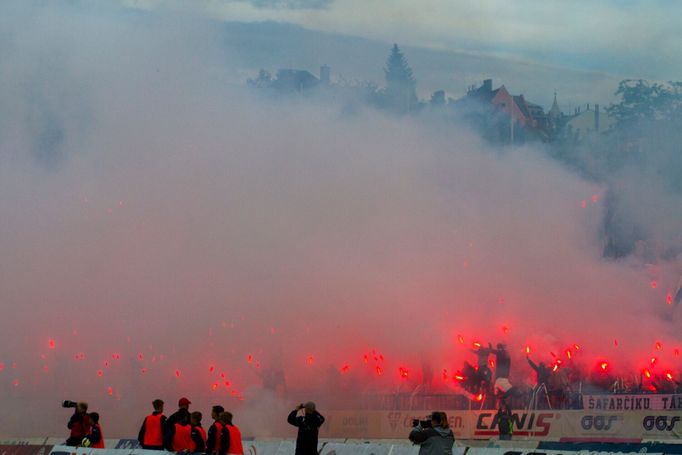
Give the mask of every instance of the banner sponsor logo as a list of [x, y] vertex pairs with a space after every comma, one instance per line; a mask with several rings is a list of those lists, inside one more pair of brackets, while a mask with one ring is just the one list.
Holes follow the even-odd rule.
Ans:
[[642, 426], [645, 431], [651, 431], [653, 430], [670, 432], [674, 430], [675, 426], [680, 420], [680, 416], [653, 416], [645, 416], [642, 422]]
[[648, 395], [585, 395], [583, 398], [583, 407], [588, 410], [622, 411], [623, 410], [678, 410], [682, 409], [682, 394], [652, 394]]
[[606, 431], [610, 430], [616, 426], [616, 423], [623, 420], [623, 417], [619, 415], [586, 415], [581, 418], [580, 423], [583, 430], [588, 431], [596, 430], [599, 431]]
[[[550, 432], [552, 423], [555, 418], [555, 413], [546, 413], [524, 412], [522, 413], [512, 413], [512, 420], [513, 434], [519, 436], [547, 436]], [[499, 434], [498, 418], [496, 413], [488, 412], [481, 412], [478, 416], [474, 433], [474, 436], [494, 436]]]

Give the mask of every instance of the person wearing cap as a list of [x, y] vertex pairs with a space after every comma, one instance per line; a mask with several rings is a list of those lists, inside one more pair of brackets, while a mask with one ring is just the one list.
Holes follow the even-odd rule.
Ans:
[[175, 424], [180, 422], [181, 420], [186, 419], [189, 423], [190, 417], [189, 406], [191, 402], [187, 397], [181, 397], [178, 402], [178, 407], [179, 409], [168, 418], [167, 423], [168, 428], [172, 428]]
[[311, 402], [307, 402], [298, 406], [289, 414], [287, 419], [288, 423], [298, 428], [295, 455], [318, 455], [318, 438], [320, 426], [324, 423], [325, 419], [316, 409], [315, 403]]

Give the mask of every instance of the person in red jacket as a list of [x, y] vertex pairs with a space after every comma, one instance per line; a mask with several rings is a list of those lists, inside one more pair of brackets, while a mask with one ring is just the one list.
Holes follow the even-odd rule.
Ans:
[[90, 432], [84, 440], [82, 445], [87, 447], [88, 446], [92, 448], [105, 448], [104, 442], [104, 438], [101, 427], [99, 423], [99, 414], [95, 412], [89, 413], [89, 417], [91, 424]]
[[154, 412], [146, 417], [142, 425], [138, 436], [138, 440], [143, 449], [152, 450], [164, 450], [164, 436], [166, 432], [166, 417], [163, 415], [164, 403], [161, 399], [157, 399], [152, 402], [154, 408]]
[[192, 428], [191, 433], [192, 444], [191, 445], [190, 450], [192, 453], [199, 452], [204, 452], [206, 444], [207, 435], [205, 431], [201, 425], [202, 416], [201, 412], [196, 411], [191, 413], [191, 417], [190, 422]]
[[80, 446], [83, 440], [88, 434], [90, 431], [90, 420], [87, 413], [88, 405], [84, 402], [78, 402], [76, 406], [74, 413], [68, 422], [67, 427], [70, 431], [70, 435], [65, 444], [68, 446]]
[[232, 423], [233, 415], [229, 412], [223, 412], [221, 415], [221, 422], [224, 426], [223, 433], [227, 433], [225, 445], [226, 449], [225, 453], [229, 454], [242, 455], [244, 454], [240, 430]]
[[220, 449], [220, 439], [223, 426], [220, 421], [220, 416], [224, 411], [223, 406], [215, 405], [212, 409], [211, 417], [213, 418], [214, 422], [209, 428], [207, 436], [206, 447], [206, 454], [209, 455], [217, 454]]
[[165, 440], [165, 446], [168, 451], [179, 453], [190, 453], [192, 448], [191, 428], [188, 415], [181, 415], [179, 421], [171, 426], [169, 424]]

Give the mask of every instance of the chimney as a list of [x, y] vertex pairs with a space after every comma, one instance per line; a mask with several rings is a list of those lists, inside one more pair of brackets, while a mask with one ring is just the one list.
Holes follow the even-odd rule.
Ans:
[[492, 90], [492, 79], [486, 79], [483, 81], [483, 85], [482, 87], [484, 91], [491, 92]]
[[597, 133], [600, 129], [600, 113], [599, 104], [595, 104], [595, 111], [594, 116], [595, 126], [595, 130]]
[[324, 85], [329, 85], [330, 83], [330, 67], [325, 64], [320, 67], [320, 82]]

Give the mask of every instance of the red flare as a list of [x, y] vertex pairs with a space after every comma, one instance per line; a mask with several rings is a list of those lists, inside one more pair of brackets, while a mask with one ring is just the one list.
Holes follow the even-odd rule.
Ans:
[[314, 364], [314, 356], [310, 355], [307, 358], [307, 364], [310, 365]]
[[465, 342], [464, 337], [462, 335], [458, 335], [458, 341], [460, 344], [464, 344]]
[[48, 348], [51, 349], [55, 349], [56, 345], [55, 340], [53, 339], [49, 339], [48, 342]]
[[114, 395], [113, 394], [113, 389], [112, 387], [108, 387], [107, 390], [107, 394], [110, 396]]
[[593, 203], [594, 203], [598, 202], [599, 198], [600, 197], [596, 194], [593, 194], [591, 198], [592, 202]]
[[651, 373], [648, 369], [644, 369], [643, 372], [643, 373], [649, 380], [651, 377]]
[[482, 401], [483, 399], [483, 394], [479, 393], [474, 399], [476, 400], [474, 401]]
[[368, 363], [368, 356], [366, 353], [363, 357], [363, 359], [364, 363]]
[[673, 380], [673, 377], [671, 372], [666, 372], [665, 375], [666, 378], [671, 381]]
[[555, 364], [552, 369], [553, 372], [556, 372], [558, 370], [559, 366], [559, 364]]
[[175, 372], [175, 376], [179, 378], [181, 375], [181, 371], [178, 369], [176, 369]]
[[13, 384], [15, 387], [19, 386], [20, 382], [19, 379], [14, 379]]
[[655, 349], [657, 350], [661, 350], [662, 348], [662, 344], [660, 342], [656, 342], [655, 345]]
[[607, 371], [605, 370], [607, 369], [609, 365], [608, 362], [601, 362], [599, 366], [600, 366], [600, 367], [603, 371]]
[[210, 365], [209, 368], [209, 373], [213, 373], [215, 371], [215, 367], [214, 365]]
[[573, 346], [576, 351], [579, 351], [581, 349], [579, 345], [578, 344], [574, 344]]
[[382, 367], [378, 366], [374, 369], [376, 370], [376, 374], [378, 375], [382, 375], [383, 373]]
[[409, 371], [406, 369], [402, 367], [399, 367], [399, 374], [401, 378], [408, 378], [409, 375]]
[[110, 362], [106, 361], [104, 363], [104, 368], [109, 368], [109, 363]]
[[657, 358], [655, 357], [651, 357], [650, 362], [653, 367], [657, 361]]
[[460, 381], [464, 381], [465, 379], [465, 377], [460, 374], [456, 374], [454, 377], [455, 380]]
[[102, 371], [101, 369], [97, 371], [97, 375], [98, 377], [102, 377], [103, 375], [103, 369]]
[[489, 363], [490, 368], [495, 368], [495, 362], [492, 358], [491, 360], [490, 358]]
[[509, 328], [506, 326], [502, 326], [502, 328], [501, 329], [503, 334], [507, 335], [509, 332]]
[[48, 365], [44, 365], [43, 367], [43, 371], [45, 372], [49, 372], [49, 367]]
[[213, 383], [211, 386], [211, 390], [213, 391], [217, 390], [218, 386], [218, 383]]
[[0, 362], [0, 371], [3, 371], [5, 367], [5, 364], [2, 362]]
[[247, 357], [247, 363], [252, 363], [253, 359], [253, 357], [250, 353]]
[[143, 375], [147, 373], [147, 368], [142, 368], [141, 370], [141, 374], [143, 374]]
[[652, 289], [656, 289], [657, 287], [657, 282], [654, 280], [652, 280], [651, 283], [651, 287]]
[[143, 361], [144, 357], [142, 352], [139, 352], [138, 355], [138, 359], [141, 361]]
[[350, 369], [350, 365], [346, 364], [341, 367], [340, 371], [342, 374], [346, 374], [348, 373]]
[[668, 305], [672, 305], [673, 301], [673, 297], [671, 293], [669, 292], [668, 292], [666, 297], [666, 301]]
[[530, 354], [531, 350], [531, 349], [530, 345], [526, 345], [525, 348], [525, 350], [526, 354]]
[[571, 350], [569, 349], [566, 350], [566, 355], [567, 359], [571, 360], [572, 356]]
[[675, 348], [673, 352], [675, 357], [679, 357], [680, 356], [680, 352], [679, 348]]
[[472, 345], [475, 349], [479, 349], [481, 346], [482, 345], [478, 342], [476, 341], [472, 343]]

